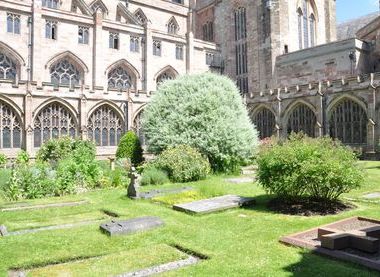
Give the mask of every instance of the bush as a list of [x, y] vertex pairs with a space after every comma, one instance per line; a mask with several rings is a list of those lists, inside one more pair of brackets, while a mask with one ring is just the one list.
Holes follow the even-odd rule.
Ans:
[[136, 165], [140, 164], [143, 160], [143, 152], [139, 139], [136, 134], [132, 131], [128, 131], [121, 139], [117, 149], [116, 156], [118, 159], [127, 158], [131, 160], [132, 164]]
[[206, 158], [205, 158], [195, 149], [189, 146], [181, 145], [175, 147], [171, 147], [161, 153], [153, 163], [156, 168], [163, 170], [167, 172], [171, 181], [176, 182], [184, 182], [195, 181], [206, 178], [206, 177], [210, 172], [210, 165]]
[[4, 154], [0, 154], [0, 168], [4, 168], [6, 166], [7, 162], [7, 158]]
[[316, 139], [305, 137], [301, 135], [291, 135], [288, 141], [276, 144], [269, 144], [268, 147], [263, 147], [257, 159], [258, 169], [257, 175], [261, 184], [268, 192], [273, 193], [280, 197], [289, 198], [303, 198], [303, 197], [326, 201], [335, 201], [340, 195], [358, 187], [363, 180], [363, 175], [361, 170], [357, 166], [357, 159], [353, 151], [338, 142], [328, 138], [318, 138]]
[[30, 159], [29, 155], [26, 151], [22, 150], [19, 152], [18, 152], [15, 162], [17, 164], [24, 164], [28, 163]]
[[141, 185], [145, 186], [148, 185], [161, 185], [169, 182], [168, 174], [164, 171], [156, 168], [152, 166], [148, 167], [143, 171], [141, 182]]
[[144, 111], [142, 123], [150, 152], [157, 154], [170, 147], [181, 145], [188, 145], [197, 149], [209, 159], [212, 167], [215, 171], [235, 171], [243, 161], [253, 156], [258, 143], [257, 133], [249, 118], [241, 97], [234, 83], [226, 77], [209, 73], [198, 75], [190, 75], [182, 76], [174, 80], [168, 81], [160, 85], [158, 93], [154, 96]]

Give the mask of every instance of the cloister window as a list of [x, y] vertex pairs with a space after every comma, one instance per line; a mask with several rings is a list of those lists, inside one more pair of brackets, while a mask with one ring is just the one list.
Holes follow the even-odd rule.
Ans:
[[255, 123], [256, 127], [259, 132], [260, 139], [271, 137], [274, 133], [276, 123], [275, 116], [270, 110], [266, 108], [261, 108], [255, 115], [253, 119], [254, 124]]
[[21, 24], [20, 15], [9, 13], [7, 13], [7, 32], [10, 33], [16, 34], [20, 34]]
[[123, 123], [122, 119], [114, 110], [114, 109], [107, 105], [103, 105], [96, 109], [91, 115], [88, 120], [87, 130], [88, 130], [89, 139], [94, 141], [97, 146], [117, 146], [119, 142], [123, 132]]
[[140, 42], [138, 37], [131, 37], [130, 40], [130, 50], [131, 52], [135, 52], [138, 53], [140, 49]]
[[16, 78], [17, 72], [16, 65], [11, 58], [10, 58], [3, 53], [0, 53], [0, 79], [2, 79], [15, 80]]
[[143, 113], [143, 111], [141, 111], [136, 117], [133, 124], [134, 127], [133, 128], [140, 141], [140, 142], [143, 147], [146, 143], [146, 140], [142, 126], [141, 120]]
[[316, 25], [315, 8], [313, 0], [302, 0], [302, 5], [298, 7], [297, 11], [298, 23], [298, 37], [299, 49], [302, 49], [315, 46], [316, 34]]
[[155, 40], [154, 42], [153, 40], [153, 55], [157, 56], [161, 56], [162, 52], [161, 54], [161, 41], [159, 41]]
[[247, 43], [247, 27], [246, 12], [246, 8], [241, 7], [236, 9], [234, 18], [235, 24], [235, 61], [236, 71], [237, 85], [239, 88], [241, 93], [247, 93], [249, 89], [248, 86], [248, 66]]
[[51, 21], [47, 20], [45, 26], [45, 36], [46, 38], [56, 40], [57, 38], [57, 22], [53, 21]]
[[287, 130], [289, 134], [293, 132], [297, 133], [302, 132], [304, 133], [310, 137], [315, 137], [316, 117], [313, 111], [307, 106], [303, 104], [301, 104], [294, 108], [289, 117], [288, 120]]
[[87, 27], [79, 26], [78, 29], [78, 43], [81, 44], [88, 44], [89, 42], [89, 28]]
[[55, 84], [56, 85], [60, 84], [63, 85], [75, 86], [80, 84], [81, 76], [81, 75], [78, 69], [67, 59], [62, 59], [53, 65], [50, 69], [51, 83]]
[[176, 59], [179, 60], [183, 60], [183, 50], [184, 52], [183, 47], [184, 49], [183, 45], [176, 45]]
[[54, 9], [58, 9], [59, 7], [59, 0], [42, 0], [42, 6], [45, 7]]
[[123, 67], [119, 66], [109, 72], [108, 77], [108, 88], [113, 89], [126, 90], [133, 87], [132, 83], [132, 79], [130, 75], [127, 70]]
[[77, 125], [74, 117], [68, 109], [59, 103], [55, 102], [45, 107], [39, 112], [34, 121], [34, 147], [39, 147], [48, 140], [65, 136], [69, 136], [73, 138], [77, 135]]
[[117, 33], [110, 32], [109, 35], [109, 48], [114, 49], [119, 49], [119, 34]]
[[158, 76], [156, 82], [158, 87], [161, 83], [162, 83], [168, 80], [172, 80], [175, 79], [175, 76], [169, 72], [167, 71], [164, 72]]
[[177, 34], [177, 33], [179, 29], [179, 27], [174, 17], [172, 17], [167, 26], [168, 30], [168, 33], [171, 34]]
[[338, 139], [344, 143], [349, 144], [365, 144], [367, 141], [367, 130], [368, 118], [365, 109], [363, 108], [357, 103], [349, 99], [344, 99], [334, 107], [329, 118], [330, 134], [331, 137]]
[[2, 101], [0, 101], [0, 149], [9, 148], [21, 148], [22, 135], [21, 137], [22, 131], [22, 126], [19, 118], [14, 110], [8, 105]]

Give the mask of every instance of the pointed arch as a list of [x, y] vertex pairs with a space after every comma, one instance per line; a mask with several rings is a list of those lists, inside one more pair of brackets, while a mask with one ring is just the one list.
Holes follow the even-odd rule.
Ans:
[[0, 96], [0, 149], [21, 148], [23, 137], [22, 139], [23, 128], [23, 124], [21, 114], [19, 109], [15, 103], [6, 97]]
[[352, 145], [357, 144], [367, 144], [367, 139], [368, 125], [369, 121], [367, 113], [367, 108], [365, 104], [354, 97], [346, 95], [346, 96], [337, 97], [330, 105], [328, 109], [328, 113], [329, 131], [332, 138], [338, 139], [343, 143]]
[[82, 14], [87, 15], [92, 15], [92, 12], [90, 8], [86, 3], [84, 0], [73, 0], [72, 2], [71, 11], [73, 12], [77, 12], [77, 7], [80, 10]]
[[96, 145], [104, 147], [109, 146], [117, 146], [119, 142], [124, 131], [124, 121], [119, 109], [115, 109], [114, 105], [107, 103], [103, 102], [94, 107], [89, 115], [87, 122], [87, 130], [89, 139], [95, 142]]
[[136, 25], [140, 25], [140, 23], [134, 15], [128, 10], [126, 6], [120, 3], [118, 3], [117, 8], [117, 13], [119, 16], [123, 16], [125, 20], [129, 23]]
[[99, 102], [90, 109], [88, 113], [90, 116], [96, 110], [100, 107], [106, 105], [111, 107], [122, 119], [124, 121], [126, 117], [125, 117], [124, 113], [121, 108], [116, 105], [113, 101], [107, 100], [103, 100]]
[[33, 122], [33, 143], [36, 148], [40, 147], [42, 144], [51, 139], [67, 136], [74, 138], [78, 135], [78, 123], [76, 114], [71, 111], [68, 104], [62, 99], [53, 98], [47, 101], [46, 101], [36, 110]]
[[115, 89], [137, 89], [137, 82], [140, 78], [140, 75], [137, 69], [130, 63], [125, 59], [121, 59], [108, 66], [105, 72], [108, 82], [108, 88]]
[[148, 22], [148, 19], [144, 12], [143, 12], [141, 8], [139, 8], [134, 12], [134, 16], [141, 25], [143, 25]]
[[100, 9], [102, 11], [103, 15], [109, 13], [109, 11], [107, 7], [102, 0], [93, 0], [89, 5], [89, 6], [93, 12], [94, 13]]
[[63, 52], [58, 54], [51, 57], [45, 65], [45, 68], [50, 68], [53, 64], [62, 59], [67, 58], [73, 61], [84, 73], [88, 73], [89, 71], [89, 69], [82, 59], [81, 59], [76, 55], [70, 51], [65, 51]]
[[147, 104], [145, 103], [134, 113], [132, 123], [133, 121], [132, 130], [135, 132], [139, 139], [142, 146], [145, 146], [146, 144], [146, 139], [142, 125], [142, 123], [141, 121], [143, 113]]
[[6, 55], [11, 56], [19, 67], [24, 66], [26, 66], [26, 63], [22, 56], [15, 50], [7, 44], [1, 41], [0, 42], [0, 52], [2, 52]]
[[179, 74], [178, 71], [173, 67], [170, 65], [168, 65], [166, 66], [157, 72], [155, 76], [154, 77], [154, 81], [158, 82], [157, 81], [158, 79], [162, 74], [167, 73], [174, 77], [175, 78], [180, 75]]
[[170, 34], [177, 34], [179, 30], [179, 25], [175, 17], [173, 15], [169, 20], [167, 24], [166, 23], [167, 27], [167, 32]]
[[58, 103], [63, 106], [74, 116], [76, 122], [79, 114], [75, 108], [68, 102], [65, 99], [57, 97], [50, 97], [41, 103], [33, 112], [33, 122], [35, 119], [37, 114], [40, 113], [43, 108], [51, 104], [52, 103]]
[[285, 115], [285, 120], [287, 128], [287, 133], [289, 134], [293, 132], [297, 133], [302, 132], [311, 137], [316, 137], [316, 127], [317, 123], [316, 112], [315, 108], [310, 104], [302, 100], [298, 100], [287, 108]]
[[275, 112], [268, 105], [262, 104], [261, 104], [250, 112], [250, 116], [252, 121], [255, 125], [259, 133], [260, 138], [262, 139], [270, 137], [275, 133], [276, 125], [276, 119]]

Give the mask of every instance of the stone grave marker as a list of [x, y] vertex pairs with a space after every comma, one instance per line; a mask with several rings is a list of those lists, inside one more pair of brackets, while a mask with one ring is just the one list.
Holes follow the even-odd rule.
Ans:
[[116, 221], [114, 220], [108, 223], [102, 224], [100, 225], [100, 229], [105, 233], [111, 236], [129, 234], [141, 231], [149, 230], [155, 228], [159, 227], [164, 225], [164, 222], [160, 218], [156, 217], [143, 217], [127, 220], [121, 221]]
[[363, 198], [369, 199], [373, 199], [380, 198], [380, 192], [373, 192], [375, 193], [370, 193], [363, 196]]
[[130, 183], [127, 190], [127, 196], [130, 198], [135, 199], [139, 199], [140, 197], [139, 190], [140, 188], [141, 176], [139, 175], [134, 167], [132, 167], [130, 172], [129, 175], [130, 179]]
[[5, 207], [0, 209], [1, 212], [6, 212], [15, 211], [26, 210], [39, 209], [52, 208], [71, 207], [77, 206], [81, 205], [86, 204], [90, 201], [86, 200], [81, 200], [79, 201], [70, 202], [52, 203], [47, 204], [31, 205], [25, 205], [10, 207]]
[[215, 212], [224, 210], [238, 207], [245, 206], [255, 203], [255, 200], [252, 198], [243, 197], [234, 195], [227, 195], [218, 197], [182, 204], [174, 204], [173, 209], [180, 211], [191, 213], [199, 214], [203, 214]]
[[193, 188], [191, 187], [184, 187], [180, 188], [166, 189], [161, 189], [153, 190], [145, 192], [142, 192], [139, 194], [140, 198], [145, 199], [151, 199], [155, 197], [164, 195], [180, 193], [193, 190]]
[[4, 236], [8, 235], [7, 229], [5, 225], [0, 225], [0, 236]]

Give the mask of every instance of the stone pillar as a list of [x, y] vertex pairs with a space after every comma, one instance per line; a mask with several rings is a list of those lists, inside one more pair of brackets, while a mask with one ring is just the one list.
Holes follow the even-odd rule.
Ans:
[[104, 82], [103, 84], [104, 78], [104, 69], [105, 71], [103, 52], [104, 52], [103, 45], [102, 35], [103, 31], [102, 25], [103, 21], [103, 13], [99, 8], [94, 15], [94, 23], [93, 48], [93, 85], [93, 90], [96, 88], [103, 88]]
[[368, 98], [368, 113], [367, 113], [369, 121], [368, 123], [367, 138], [367, 147], [366, 152], [369, 153], [375, 153], [375, 150], [377, 146], [376, 135], [376, 88], [370, 87], [370, 90]]
[[25, 141], [24, 145], [25, 149], [30, 154], [33, 150], [33, 127], [32, 129], [33, 124], [32, 119], [33, 121], [33, 99], [32, 95], [30, 91], [28, 91], [25, 96], [24, 99], [24, 119]]
[[32, 62], [31, 69], [31, 75], [30, 73], [31, 80], [36, 81], [38, 86], [42, 86], [42, 82], [44, 81], [44, 74], [41, 73], [45, 71], [44, 64], [42, 63], [45, 59], [44, 55], [44, 51], [40, 51], [43, 48], [42, 43], [43, 38], [44, 40], [45, 21], [42, 17], [41, 12], [42, 4], [41, 0], [34, 0], [32, 6], [32, 30], [33, 34], [31, 44], [32, 42], [31, 58]]
[[145, 25], [145, 38], [144, 59], [144, 89], [146, 92], [155, 91], [156, 87], [153, 78], [154, 80], [154, 74], [155, 74], [153, 70], [156, 70], [156, 68], [153, 64], [153, 39], [151, 27], [151, 23], [147, 22]]
[[186, 56], [186, 71], [189, 75], [190, 74], [192, 70], [192, 66], [194, 62], [194, 36], [193, 29], [194, 31], [193, 20], [193, 12], [191, 9], [190, 12], [188, 14], [188, 22], [187, 26], [188, 30], [187, 37]]
[[78, 125], [80, 126], [81, 130], [80, 129], [81, 134], [81, 138], [84, 140], [86, 140], [88, 139], [87, 126], [87, 99], [85, 95], [83, 93], [82, 95], [79, 101], [80, 101], [79, 106], [79, 120]]

